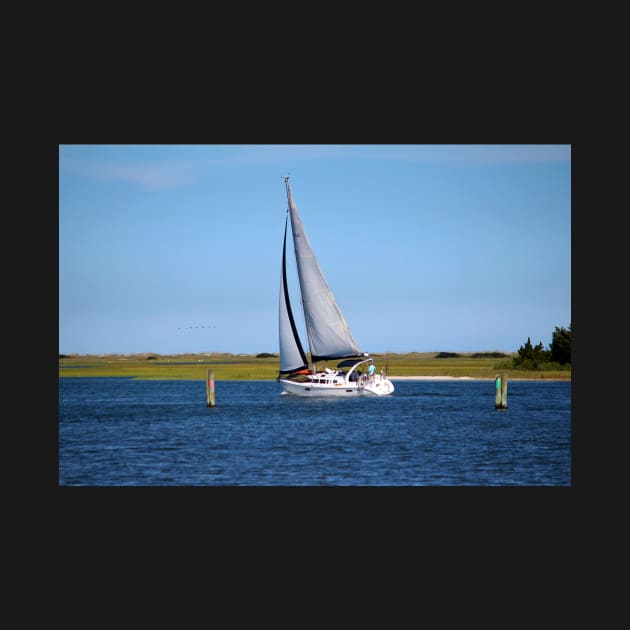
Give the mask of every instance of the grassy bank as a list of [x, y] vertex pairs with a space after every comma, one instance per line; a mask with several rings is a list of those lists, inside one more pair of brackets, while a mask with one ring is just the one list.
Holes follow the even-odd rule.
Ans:
[[[279, 364], [278, 357], [267, 357], [259, 358], [255, 355], [212, 354], [199, 354], [158, 355], [154, 354], [119, 355], [73, 355], [59, 359], [59, 377], [127, 377], [145, 380], [205, 380], [208, 367], [214, 370], [216, 380], [272, 380], [277, 377]], [[487, 357], [474, 358], [471, 353], [464, 353], [454, 358], [438, 358], [438, 352], [401, 354], [373, 355], [378, 370], [385, 368], [390, 376], [442, 376], [484, 378], [493, 378], [499, 372], [507, 371], [509, 378], [517, 379], [571, 380], [571, 370], [527, 371], [505, 369], [506, 359]], [[336, 362], [330, 362], [328, 366], [333, 367]]]

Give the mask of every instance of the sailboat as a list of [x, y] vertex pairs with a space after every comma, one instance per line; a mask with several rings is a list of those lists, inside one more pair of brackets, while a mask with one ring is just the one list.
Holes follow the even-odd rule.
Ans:
[[[338, 305], [322, 273], [306, 233], [300, 216], [293, 200], [289, 184], [289, 177], [284, 177], [288, 206], [284, 232], [279, 309], [279, 342], [280, 364], [278, 379], [284, 393], [302, 396], [333, 396], [348, 397], [366, 394], [380, 396], [392, 394], [395, 388], [382, 369], [377, 375], [373, 358], [360, 350]], [[297, 328], [290, 301], [287, 279], [287, 238], [289, 218], [291, 226], [301, 297], [309, 348], [309, 358], [305, 352]], [[340, 361], [333, 368], [325, 367], [326, 361]]]

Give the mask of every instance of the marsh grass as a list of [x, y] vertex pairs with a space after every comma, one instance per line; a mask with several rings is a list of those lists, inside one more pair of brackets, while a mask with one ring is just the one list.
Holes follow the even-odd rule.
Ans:
[[[59, 358], [59, 377], [126, 377], [143, 380], [205, 380], [208, 368], [214, 369], [215, 380], [273, 380], [278, 376], [279, 360], [277, 356], [259, 358], [255, 355], [212, 354], [158, 355], [152, 352], [142, 355], [75, 355]], [[510, 360], [503, 360], [492, 357], [472, 358], [472, 353], [461, 353], [455, 358], [437, 358], [438, 352], [431, 353], [373, 354], [377, 370], [385, 369], [390, 376], [442, 376], [484, 378], [493, 378], [500, 372], [507, 372], [510, 379], [524, 379], [571, 380], [571, 371], [558, 369], [539, 371], [513, 370], [509, 366]], [[329, 362], [328, 367], [333, 367], [336, 362]]]

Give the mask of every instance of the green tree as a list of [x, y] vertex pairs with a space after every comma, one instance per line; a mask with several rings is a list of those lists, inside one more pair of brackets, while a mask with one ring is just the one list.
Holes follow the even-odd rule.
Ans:
[[530, 337], [528, 337], [527, 342], [520, 347], [518, 351], [518, 356], [513, 359], [513, 365], [516, 367], [520, 367], [526, 369], [537, 369], [540, 363], [543, 363], [549, 360], [549, 352], [545, 350], [541, 341], [536, 346], [532, 346]]
[[561, 364], [571, 364], [572, 335], [571, 324], [568, 329], [561, 327], [555, 327], [552, 337], [552, 341], [550, 345], [550, 357], [551, 361]]
[[518, 360], [523, 361], [527, 359], [531, 359], [533, 356], [533, 347], [529, 336], [526, 343], [521, 346], [518, 350]]

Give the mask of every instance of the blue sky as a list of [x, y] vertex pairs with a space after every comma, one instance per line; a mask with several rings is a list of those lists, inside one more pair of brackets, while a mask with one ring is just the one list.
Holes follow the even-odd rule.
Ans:
[[[287, 204], [283, 176], [289, 174], [292, 193], [323, 272], [362, 352], [515, 351], [529, 338], [548, 347], [554, 328], [571, 324], [571, 145], [241, 145], [59, 145], [59, 353], [68, 354], [228, 352], [232, 353], [278, 352], [278, 306], [282, 240]], [[303, 322], [296, 297], [293, 304], [302, 332]], [[296, 273], [288, 274], [295, 289]]]

